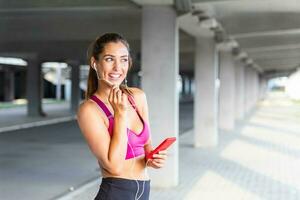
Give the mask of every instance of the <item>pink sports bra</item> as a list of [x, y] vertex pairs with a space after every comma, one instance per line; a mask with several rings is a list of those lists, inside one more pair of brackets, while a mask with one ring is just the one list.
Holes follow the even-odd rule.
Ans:
[[[143, 128], [141, 132], [138, 134], [128, 128], [127, 129], [128, 143], [127, 147], [126, 160], [129, 159], [140, 156], [145, 154], [144, 147], [150, 136], [150, 133], [149, 128], [147, 124], [143, 119], [138, 111], [133, 99], [133, 97], [129, 96], [128, 95], [128, 99], [131, 104], [136, 111], [143, 124]], [[114, 117], [105, 104], [98, 98], [94, 95], [93, 96], [92, 94], [91, 99], [96, 102], [106, 115], [109, 121], [109, 124], [108, 131], [111, 137], [113, 133]]]

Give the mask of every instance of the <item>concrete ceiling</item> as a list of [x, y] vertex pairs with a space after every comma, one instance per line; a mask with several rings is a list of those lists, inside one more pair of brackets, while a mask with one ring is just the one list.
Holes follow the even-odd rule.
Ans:
[[0, 6], [0, 52], [6, 54], [10, 53], [15, 54], [30, 52], [31, 53], [38, 53], [38, 56], [44, 61], [62, 61], [66, 59], [76, 59], [85, 62], [86, 58], [86, 50], [90, 42], [99, 35], [105, 32], [120, 32], [128, 39], [134, 52], [138, 52], [140, 44], [139, 38], [140, 36], [140, 17], [141, 11], [137, 5], [129, 1], [117, 1], [119, 0], [107, 1], [92, 0], [84, 1], [35, 1], [11, 1], [7, 2], [1, 1]]
[[214, 18], [221, 24], [228, 36], [237, 41], [242, 51], [247, 52], [250, 58], [266, 72], [269, 71], [287, 71], [298, 68], [300, 64], [300, 11], [300, 1], [296, 0], [244, 0], [210, 1], [192, 0], [194, 9], [205, 11], [209, 16]]
[[[52, 61], [68, 59], [78, 59], [84, 62], [86, 49], [90, 41], [97, 36], [105, 32], [121, 32], [129, 41], [134, 53], [138, 53], [140, 49], [141, 21], [141, 6], [150, 4], [173, 5], [173, 0], [89, 0], [63, 0], [54, 0], [50, 1], [42, 0], [28, 0], [24, 1], [14, 0], [7, 1], [0, 0], [0, 53], [37, 53], [45, 60]], [[284, 1], [274, 0], [181, 0], [190, 3], [194, 10], [202, 10], [210, 17], [215, 19], [220, 23], [226, 34], [238, 42], [241, 50], [247, 53], [250, 58], [266, 72], [275, 71], [288, 71], [300, 66], [300, 21], [300, 0], [288, 0]], [[183, 70], [189, 71], [193, 69], [194, 38], [204, 29], [199, 28], [199, 21], [190, 13], [179, 16], [179, 22], [183, 20], [184, 24], [180, 23], [180, 48], [180, 63]]]
[[124, 0], [70, 0], [22, 0], [24, 1], [16, 0], [0, 0], [0, 5], [1, 11], [16, 10], [18, 9], [22, 11], [27, 10], [41, 9], [62, 8], [73, 8], [90, 7], [90, 8], [97, 7], [110, 7], [108, 8], [117, 7], [132, 6], [136, 6], [132, 1]]
[[[0, 10], [0, 55], [6, 55], [17, 56], [37, 53], [42, 61], [63, 61], [67, 59], [74, 60], [79, 60], [84, 64], [86, 61], [86, 50], [90, 42], [99, 35], [105, 32], [116, 32], [120, 33], [129, 41], [133, 57], [137, 56], [140, 51], [141, 23], [141, 9], [139, 3], [148, 4], [152, 3], [156, 4], [158, 2], [152, 1], [145, 2], [139, 1], [135, 2], [123, 0], [107, 1], [92, 0], [86, 1], [63, 1], [63, 5], [60, 1], [32, 1], [10, 1], [8, 2], [0, 1], [0, 6], [2, 6]], [[193, 38], [180, 31], [180, 46], [183, 51], [189, 51], [185, 55], [181, 54], [181, 67], [186, 71], [191, 71], [193, 68], [193, 61], [192, 54]], [[169, 5], [171, 2], [161, 2], [165, 5]], [[135, 64], [140, 65], [136, 61]]]

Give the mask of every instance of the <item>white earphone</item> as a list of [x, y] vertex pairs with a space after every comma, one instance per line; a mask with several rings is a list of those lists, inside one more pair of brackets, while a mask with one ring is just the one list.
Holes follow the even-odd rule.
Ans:
[[[140, 188], [139, 183], [137, 179], [134, 179], [136, 183], [137, 187], [137, 188], [134, 200], [138, 200], [143, 196], [145, 188], [145, 184], [146, 180], [143, 180], [143, 182], [141, 194], [138, 195], [138, 194], [140, 190]], [[135, 154], [133, 148], [129, 142], [129, 140], [127, 143], [129, 146], [134, 157], [133, 158], [133, 163], [130, 170], [130, 175], [132, 178], [133, 173], [133, 169], [136, 163], [135, 156]], [[145, 177], [148, 174], [147, 169], [148, 161], [150, 160], [147, 160], [146, 162], [145, 173]], [[127, 137], [128, 135], [128, 129], [127, 131]]]
[[100, 78], [97, 70], [96, 63], [93, 63], [93, 69], [95, 70], [98, 80], [100, 80]]

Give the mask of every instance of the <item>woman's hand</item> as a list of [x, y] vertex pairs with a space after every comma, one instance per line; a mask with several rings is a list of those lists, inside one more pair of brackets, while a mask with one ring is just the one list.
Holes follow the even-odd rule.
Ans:
[[115, 85], [114, 85], [111, 90], [108, 99], [109, 102], [112, 106], [115, 114], [116, 113], [122, 113], [126, 112], [127, 108], [128, 101], [127, 100], [127, 95], [121, 91], [119, 87]]
[[164, 151], [160, 151], [158, 154], [154, 154], [152, 159], [147, 160], [147, 166], [154, 167], [152, 168], [158, 169], [163, 167], [167, 158], [167, 152], [165, 149]]

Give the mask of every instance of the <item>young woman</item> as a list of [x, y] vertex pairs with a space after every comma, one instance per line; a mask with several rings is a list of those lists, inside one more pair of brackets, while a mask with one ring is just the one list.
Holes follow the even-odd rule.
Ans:
[[90, 149], [97, 159], [100, 166], [103, 178], [100, 188], [95, 200], [138, 200], [148, 200], [150, 191], [150, 181], [148, 175], [145, 170], [147, 166], [152, 167], [157, 169], [163, 167], [165, 161], [167, 157], [166, 151], [162, 151], [154, 155], [152, 159], [146, 161], [145, 156], [152, 150], [147, 103], [145, 94], [141, 89], [124, 87], [123, 81], [127, 82], [126, 77], [129, 70], [132, 64], [128, 42], [123, 37], [115, 33], [106, 33], [95, 40], [90, 46], [88, 53], [88, 57], [90, 66], [86, 99], [80, 106], [77, 115], [80, 128], [88, 144]]

